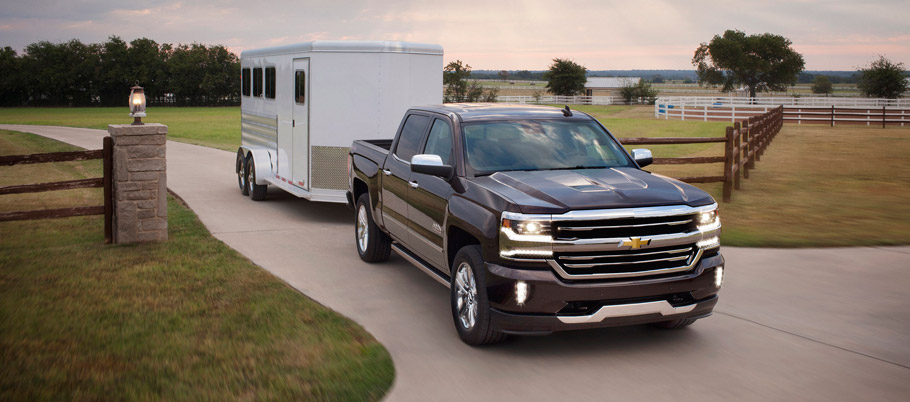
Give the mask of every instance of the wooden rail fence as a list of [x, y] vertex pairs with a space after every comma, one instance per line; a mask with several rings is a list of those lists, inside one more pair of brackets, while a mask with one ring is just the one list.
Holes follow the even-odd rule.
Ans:
[[104, 137], [102, 150], [51, 153], [8, 156], [0, 156], [0, 166], [11, 166], [21, 164], [29, 164], [103, 159], [103, 177], [68, 181], [19, 185], [0, 187], [0, 195], [29, 193], [84, 188], [103, 188], [104, 194], [104, 204], [100, 206], [77, 207], [0, 213], [0, 222], [6, 221], [41, 219], [104, 214], [104, 224], [105, 242], [109, 244], [112, 240], [113, 197], [112, 192], [112, 137]]
[[760, 160], [761, 156], [782, 127], [784, 116], [784, 108], [779, 106], [771, 109], [766, 113], [748, 118], [727, 127], [724, 137], [675, 137], [653, 138], [619, 138], [622, 145], [643, 145], [721, 143], [725, 143], [723, 156], [707, 157], [654, 158], [653, 164], [689, 164], [724, 163], [722, 175], [682, 177], [676, 179], [689, 183], [702, 183], [723, 182], [723, 202], [732, 201], [732, 191], [740, 188], [742, 178], [749, 179], [749, 170], [755, 169], [755, 162]]

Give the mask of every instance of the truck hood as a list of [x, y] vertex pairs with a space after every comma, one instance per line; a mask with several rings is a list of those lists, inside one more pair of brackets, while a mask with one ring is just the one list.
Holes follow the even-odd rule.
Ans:
[[607, 168], [595, 169], [529, 171], [497, 172], [492, 175], [473, 179], [474, 182], [506, 198], [514, 204], [522, 213], [562, 213], [572, 210], [624, 208], [652, 206], [679, 205], [701, 206], [713, 203], [713, 199], [705, 192], [682, 182], [634, 168]]

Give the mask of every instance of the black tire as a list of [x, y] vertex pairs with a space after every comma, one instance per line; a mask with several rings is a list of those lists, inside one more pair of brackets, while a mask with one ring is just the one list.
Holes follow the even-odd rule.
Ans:
[[358, 198], [354, 218], [354, 224], [355, 243], [359, 255], [362, 260], [366, 262], [382, 262], [388, 260], [391, 250], [391, 238], [378, 227], [372, 217], [371, 207], [369, 195], [365, 193]]
[[246, 161], [241, 150], [238, 150], [236, 160], [236, 164], [235, 168], [237, 173], [238, 179], [238, 184], [240, 188], [242, 195], [247, 196], [249, 193], [248, 189], [247, 176], [247, 168]]
[[251, 152], [251, 154], [246, 158], [246, 175], [248, 194], [253, 201], [260, 201], [266, 199], [267, 185], [260, 185], [256, 184], [255, 167], [255, 163]]
[[[455, 256], [450, 283], [450, 299], [454, 324], [461, 340], [467, 344], [474, 346], [493, 344], [501, 342], [507, 338], [506, 334], [492, 328], [490, 308], [486, 285], [486, 271], [480, 247], [476, 245], [462, 247]], [[472, 288], [470, 281], [459, 275], [463, 266], [472, 274], [474, 294], [472, 297], [473, 303], [462, 302], [459, 306], [459, 300], [463, 300], [460, 295], [466, 284], [468, 289]], [[468, 326], [461, 314], [463, 308], [469, 308], [472, 304], [476, 312], [473, 324]], [[459, 281], [464, 281], [464, 285], [459, 284]]]
[[653, 323], [650, 325], [657, 328], [666, 329], [678, 329], [686, 327], [694, 323], [698, 319], [682, 318], [684, 319], [678, 319]]

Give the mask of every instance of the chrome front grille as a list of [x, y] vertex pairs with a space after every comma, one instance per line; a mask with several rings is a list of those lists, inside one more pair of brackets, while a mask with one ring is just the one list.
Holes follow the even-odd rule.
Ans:
[[680, 215], [659, 217], [613, 219], [603, 220], [558, 222], [556, 226], [556, 240], [596, 239], [601, 238], [633, 237], [652, 236], [673, 233], [688, 232], [696, 229], [696, 215]]
[[575, 277], [588, 280], [591, 276], [602, 279], [635, 277], [650, 275], [657, 275], [687, 271], [699, 257], [699, 249], [693, 244], [664, 247], [612, 251], [590, 252], [566, 252], [554, 254], [555, 262], [563, 273], [570, 278]]

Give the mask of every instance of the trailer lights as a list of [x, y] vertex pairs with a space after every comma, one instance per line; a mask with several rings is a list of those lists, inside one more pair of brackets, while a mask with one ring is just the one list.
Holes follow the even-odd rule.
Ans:
[[136, 85], [131, 88], [131, 92], [129, 98], [130, 116], [135, 118], [132, 125], [143, 125], [141, 118], [146, 116], [145, 109], [146, 111], [146, 99], [143, 87], [139, 86], [137, 81]]
[[518, 306], [524, 305], [528, 298], [529, 294], [529, 286], [526, 282], [522, 281], [517, 281], [515, 285], [515, 292], [516, 302]]

